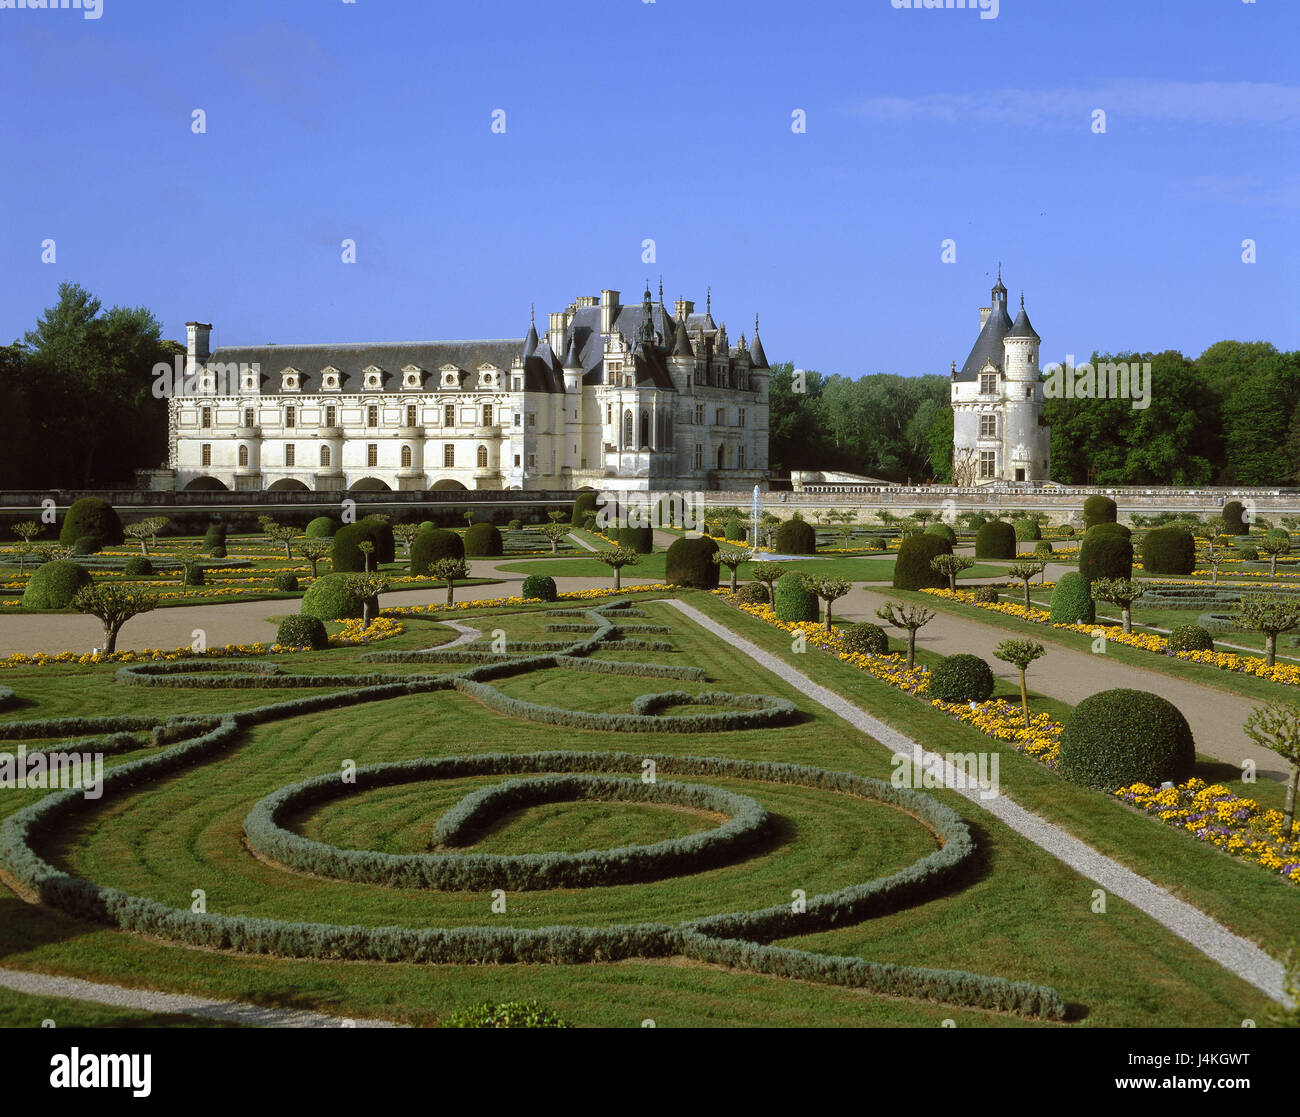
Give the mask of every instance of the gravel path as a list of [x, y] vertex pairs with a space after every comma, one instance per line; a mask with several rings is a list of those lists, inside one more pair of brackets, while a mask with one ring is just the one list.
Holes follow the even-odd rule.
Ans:
[[[1274, 1000], [1287, 1003], [1283, 989], [1283, 966], [1252, 942], [1231, 932], [1211, 917], [1002, 795], [985, 800], [978, 788], [956, 786], [956, 769], [945, 762], [946, 782], [953, 790], [1000, 820], [1011, 829], [1105, 889], [1128, 902], [1215, 961]], [[905, 736], [690, 605], [672, 598], [661, 602], [680, 611], [708, 631], [739, 650], [895, 754], [911, 758], [920, 745]], [[922, 749], [926, 758], [936, 755]]]
[[449, 642], [419, 650], [424, 651], [435, 651], [446, 650], [472, 642], [482, 635], [481, 630], [454, 621], [444, 620], [442, 623], [458, 632], [458, 636]]
[[395, 1028], [403, 1025], [377, 1020], [355, 1020], [299, 1010], [279, 1009], [248, 1004], [207, 999], [186, 995], [145, 991], [65, 977], [59, 977], [0, 968], [0, 986], [25, 994], [65, 998], [154, 1013], [180, 1014], [255, 1027], [312, 1028], [364, 1027], [369, 1028]]

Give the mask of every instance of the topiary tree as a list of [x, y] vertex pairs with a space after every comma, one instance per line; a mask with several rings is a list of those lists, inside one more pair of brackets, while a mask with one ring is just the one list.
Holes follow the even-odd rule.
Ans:
[[103, 540], [97, 536], [83, 536], [73, 544], [72, 551], [73, 556], [86, 556], [100, 553], [103, 549]]
[[1036, 541], [1041, 539], [1041, 531], [1037, 522], [1029, 517], [1022, 517], [1013, 520], [1012, 524], [1015, 537], [1017, 541]]
[[575, 527], [584, 526], [587, 515], [595, 515], [597, 508], [598, 493], [591, 491], [580, 493], [574, 501], [571, 514], [571, 524]]
[[1024, 601], [1026, 610], [1032, 608], [1030, 593], [1030, 583], [1033, 578], [1044, 573], [1046, 564], [1043, 560], [1024, 560], [1016, 563], [1008, 568], [1008, 574], [1011, 578], [1022, 580], [1024, 584]]
[[1214, 517], [1198, 527], [1197, 535], [1205, 545], [1203, 556], [1211, 568], [1211, 585], [1217, 585], [1220, 565], [1226, 556], [1226, 538], [1229, 528], [1223, 517]]
[[711, 558], [719, 548], [715, 540], [702, 536], [696, 539], [682, 538], [677, 540], [669, 547], [665, 557], [665, 576], [668, 583], [678, 585], [711, 590], [718, 587], [719, 566]]
[[1117, 522], [1117, 505], [1112, 499], [1099, 495], [1087, 497], [1083, 506], [1083, 516], [1085, 528], [1101, 523], [1112, 523]]
[[217, 547], [224, 549], [227, 544], [227, 530], [225, 524], [215, 520], [210, 522], [205, 532], [202, 549], [211, 555]]
[[338, 526], [332, 518], [327, 516], [320, 516], [312, 519], [306, 526], [305, 535], [309, 538], [332, 538], [336, 531]]
[[1244, 518], [1245, 508], [1239, 501], [1231, 500], [1224, 504], [1221, 518], [1225, 524], [1225, 534], [1236, 536], [1249, 535], [1250, 527]]
[[748, 582], [738, 588], [733, 597], [734, 603], [739, 604], [763, 605], [770, 604], [771, 600], [770, 594], [766, 586], [758, 582]]
[[1016, 667], [1019, 673], [1023, 715], [1026, 729], [1030, 728], [1030, 715], [1027, 692], [1026, 673], [1031, 663], [1045, 654], [1045, 646], [1030, 640], [1010, 639], [1001, 642], [994, 653], [995, 657]]
[[958, 556], [951, 554], [940, 554], [931, 559], [930, 565], [932, 569], [946, 577], [949, 583], [949, 589], [954, 593], [957, 588], [957, 577], [961, 572], [974, 566], [974, 560], [965, 556]]
[[394, 536], [402, 545], [409, 563], [411, 548], [414, 540], [420, 531], [418, 524], [394, 524], [393, 531]]
[[1015, 559], [1017, 552], [1017, 539], [1014, 526], [1002, 520], [993, 520], [981, 525], [976, 534], [975, 549], [975, 557], [989, 559]]
[[782, 523], [778, 528], [776, 533], [775, 546], [778, 553], [792, 555], [816, 554], [816, 533], [814, 528], [802, 520], [793, 518]]
[[1213, 639], [1211, 633], [1201, 626], [1191, 624], [1173, 627], [1166, 644], [1171, 651], [1214, 651]]
[[374, 569], [374, 563], [375, 545], [370, 539], [363, 539], [357, 545], [358, 549], [361, 553], [363, 557], [363, 573], [371, 573]]
[[845, 579], [833, 578], [818, 578], [803, 574], [804, 587], [826, 603], [825, 618], [825, 630], [829, 633], [832, 629], [832, 607], [834, 601], [846, 595], [852, 587], [852, 583]]
[[877, 655], [889, 655], [888, 637], [880, 626], [867, 622], [859, 622], [841, 629], [841, 636], [838, 650], [852, 654]]
[[349, 619], [363, 617], [364, 604], [347, 573], [329, 573], [316, 580], [305, 592], [300, 607], [300, 613], [326, 621]]
[[376, 573], [348, 574], [352, 590], [360, 597], [362, 604], [362, 623], [367, 627], [378, 617], [380, 610], [379, 595], [391, 589], [391, 584], [387, 578]]
[[903, 590], [918, 590], [926, 588], [944, 588], [948, 582], [947, 577], [932, 566], [932, 560], [941, 555], [951, 554], [951, 544], [942, 537], [926, 534], [919, 534], [906, 537], [900, 546], [894, 566], [892, 584], [893, 588]]
[[284, 592], [294, 592], [298, 590], [299, 586], [297, 577], [293, 573], [281, 572], [273, 577], [273, 586], [277, 591]]
[[77, 612], [97, 617], [103, 626], [105, 654], [115, 653], [118, 635], [126, 622], [136, 616], [156, 608], [159, 600], [157, 595], [142, 593], [120, 585], [100, 584], [83, 586], [73, 597], [71, 605]]
[[95, 497], [85, 497], [73, 502], [65, 515], [60, 528], [59, 541], [63, 546], [71, 546], [79, 539], [86, 536], [98, 536], [106, 546], [114, 546], [122, 544], [124, 540], [123, 528], [118, 514], [110, 503]]
[[594, 552], [591, 557], [612, 569], [614, 576], [614, 587], [616, 591], [621, 589], [621, 568], [626, 565], [637, 565], [640, 561], [640, 554], [632, 548], [618, 547], [611, 549], [604, 549]]
[[1091, 584], [1091, 593], [1094, 600], [1104, 600], [1121, 608], [1122, 626], [1125, 633], [1132, 633], [1132, 622], [1131, 615], [1132, 605], [1145, 594], [1147, 587], [1146, 583], [1130, 579], [1100, 579]]
[[1285, 533], [1278, 534], [1269, 533], [1258, 543], [1258, 550], [1269, 555], [1270, 565], [1270, 577], [1276, 576], [1277, 556], [1290, 553], [1291, 547], [1289, 536]]
[[1092, 624], [1095, 619], [1095, 608], [1088, 582], [1077, 571], [1069, 571], [1061, 576], [1051, 594], [1049, 612], [1051, 624]]
[[752, 553], [745, 549], [723, 549], [716, 552], [711, 556], [712, 560], [722, 566], [726, 566], [730, 571], [730, 592], [735, 593], [737, 589], [737, 579], [739, 567], [750, 559]]
[[433, 562], [446, 558], [463, 560], [465, 556], [464, 547], [461, 537], [453, 531], [433, 528], [421, 530], [412, 545], [409, 566], [410, 573], [414, 576], [426, 576], [430, 573]]
[[1142, 540], [1141, 551], [1141, 563], [1146, 574], [1161, 576], [1188, 576], [1195, 570], [1196, 558], [1196, 543], [1191, 533], [1182, 528], [1164, 527], [1149, 531]]
[[653, 552], [653, 529], [649, 527], [622, 527], [617, 530], [615, 538], [619, 546], [633, 550], [640, 554], [648, 554]]
[[301, 613], [285, 617], [280, 623], [277, 630], [276, 643], [284, 647], [307, 648], [313, 650], [321, 650], [328, 647], [328, 635], [323, 622], [319, 618]]
[[745, 523], [738, 517], [734, 516], [726, 520], [724, 528], [724, 536], [727, 541], [744, 542], [747, 537], [747, 531]]
[[142, 556], [132, 556], [125, 561], [123, 568], [123, 574], [129, 577], [139, 577], [152, 575], [154, 571], [153, 565], [149, 558]]
[[941, 522], [937, 522], [928, 526], [925, 530], [926, 534], [936, 535], [947, 540], [950, 545], [955, 545], [957, 541], [956, 534], [952, 527], [945, 523]]
[[533, 599], [551, 602], [558, 599], [558, 593], [555, 581], [550, 575], [536, 574], [530, 574], [524, 580], [521, 587], [521, 595], [526, 599]]
[[463, 539], [465, 555], [475, 557], [494, 557], [503, 555], [503, 539], [499, 530], [493, 525], [486, 523], [474, 523], [466, 531]]
[[318, 537], [306, 537], [298, 543], [299, 555], [309, 563], [312, 577], [316, 578], [319, 561], [331, 552], [332, 544], [329, 539]]
[[936, 614], [918, 604], [890, 601], [879, 606], [876, 611], [876, 616], [890, 626], [905, 630], [907, 634], [907, 654], [906, 665], [910, 670], [915, 664], [915, 651], [916, 633], [919, 629], [933, 620]]
[[22, 604], [25, 609], [63, 609], [71, 605], [77, 593], [92, 583], [91, 575], [77, 563], [65, 559], [44, 563], [33, 573], [23, 591]]
[[469, 567], [462, 559], [444, 558], [435, 561], [430, 568], [430, 572], [433, 577], [447, 586], [447, 598], [446, 603], [449, 607], [454, 604], [454, 584], [457, 579], [466, 579], [469, 575]]
[[1180, 783], [1192, 774], [1195, 758], [1194, 739], [1189, 725], [1177, 707], [1159, 695], [1128, 689], [1112, 689], [1094, 694], [1078, 704], [1065, 725], [1060, 742], [1059, 774], [1069, 781], [1108, 791], [1140, 782], [1156, 788], [1165, 781]]
[[1044, 540], [1040, 540], [1035, 544], [1034, 554], [1037, 556], [1051, 556], [1054, 552], [1053, 546], [1050, 541]]
[[547, 538], [551, 545], [551, 554], [558, 554], [558, 543], [567, 537], [572, 529], [567, 525], [555, 522], [551, 522], [540, 526], [539, 531]]
[[33, 548], [33, 541], [40, 532], [41, 528], [39, 524], [34, 521], [21, 521], [14, 524], [12, 530], [19, 541], [18, 549], [20, 574], [25, 574], [25, 563]]
[[1241, 627], [1259, 631], [1265, 635], [1265, 662], [1267, 666], [1275, 666], [1277, 635], [1300, 627], [1300, 600], [1281, 596], [1249, 595], [1242, 598], [1239, 607], [1239, 613], [1234, 619]]
[[[336, 573], [364, 573], [371, 562], [376, 568], [385, 563], [392, 563], [395, 558], [395, 545], [391, 526], [368, 517], [356, 523], [343, 526], [333, 536], [331, 546], [331, 559], [332, 571]], [[370, 542], [374, 548], [369, 555], [359, 547], [362, 542]]]
[[1300, 705], [1294, 702], [1273, 701], [1255, 709], [1248, 715], [1243, 728], [1247, 735], [1258, 744], [1270, 749], [1289, 762], [1290, 768], [1282, 820], [1281, 833], [1286, 840], [1295, 836], [1295, 810], [1297, 791], [1300, 786]]
[[1085, 538], [1081, 547], [1079, 561], [1079, 573], [1089, 583], [1100, 580], [1113, 579], [1129, 580], [1132, 576], [1133, 547], [1130, 540], [1112, 535], [1105, 534]]
[[284, 547], [286, 560], [293, 561], [292, 545], [301, 533], [297, 528], [290, 524], [282, 524], [272, 520], [264, 524], [264, 533], [272, 542]]
[[817, 621], [819, 617], [818, 595], [807, 586], [803, 574], [795, 571], [787, 571], [776, 581], [773, 598], [773, 606], [777, 619], [786, 622], [796, 622]]
[[984, 702], [992, 695], [995, 684], [994, 676], [988, 664], [977, 656], [965, 653], [959, 653], [945, 657], [930, 674], [927, 688], [929, 697], [949, 702]]
[[785, 571], [785, 567], [782, 563], [767, 561], [759, 561], [750, 563], [750, 574], [757, 581], [763, 584], [767, 592], [766, 600], [770, 602], [773, 598], [773, 588], [775, 583]]
[[165, 517], [152, 517], [127, 525], [123, 530], [124, 537], [136, 540], [139, 544], [142, 556], [148, 556], [148, 542], [152, 541], [156, 545], [158, 533], [164, 529], [170, 521]]

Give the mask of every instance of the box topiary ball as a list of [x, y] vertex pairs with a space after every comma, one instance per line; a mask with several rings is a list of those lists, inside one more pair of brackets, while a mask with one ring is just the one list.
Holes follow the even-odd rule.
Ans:
[[719, 565], [713, 561], [711, 556], [719, 550], [717, 542], [707, 537], [692, 539], [683, 537], [675, 541], [668, 549], [665, 560], [665, 579], [670, 584], [711, 590], [717, 587], [719, 578]]
[[777, 528], [775, 546], [778, 553], [790, 555], [816, 554], [816, 534], [814, 528], [803, 520], [790, 519], [784, 522]]
[[98, 536], [107, 547], [121, 544], [124, 539], [120, 518], [111, 504], [99, 498], [86, 497], [73, 502], [65, 515], [60, 528], [59, 541], [61, 545], [71, 547], [83, 536]]
[[95, 535], [86, 535], [76, 540], [72, 547], [72, 553], [76, 556], [86, 556], [101, 553], [104, 545], [102, 537]]
[[328, 647], [328, 637], [324, 624], [318, 617], [301, 613], [283, 619], [280, 623], [277, 632], [276, 643], [288, 647], [303, 647], [319, 650]]
[[950, 526], [941, 522], [930, 524], [925, 530], [925, 534], [935, 535], [944, 539], [951, 545], [955, 545], [956, 541], [956, 534]]
[[885, 655], [889, 654], [888, 637], [883, 628], [870, 622], [863, 622], [850, 625], [842, 629], [839, 650], [852, 654], [875, 655]]
[[554, 579], [548, 575], [540, 574], [531, 574], [524, 579], [521, 589], [521, 596], [531, 600], [535, 599], [549, 602], [557, 600], [558, 592]]
[[739, 586], [735, 595], [735, 600], [740, 604], [760, 605], [769, 603], [769, 595], [766, 585], [760, 582], [749, 582]]
[[975, 557], [989, 559], [1014, 559], [1017, 553], [1017, 537], [1015, 528], [1005, 521], [995, 520], [982, 525], [976, 534], [975, 549]]
[[493, 525], [486, 523], [474, 523], [465, 532], [463, 540], [465, 555], [475, 557], [495, 557], [503, 554], [503, 540], [500, 531]]
[[1013, 521], [1013, 527], [1015, 538], [1019, 541], [1035, 541], [1041, 539], [1041, 531], [1037, 522], [1027, 518], [1018, 518]]
[[288, 573], [278, 573], [273, 580], [273, 586], [277, 591], [286, 592], [298, 591], [299, 586], [298, 579], [294, 574]]
[[65, 609], [79, 590], [92, 584], [91, 576], [84, 568], [69, 560], [56, 560], [44, 563], [35, 570], [29, 579], [23, 593], [22, 603], [25, 608], [40, 609]]
[[128, 576], [134, 577], [147, 576], [154, 574], [154, 566], [147, 556], [137, 555], [127, 559], [123, 567], [123, 573]]
[[319, 516], [310, 520], [305, 529], [305, 535], [309, 538], [331, 538], [336, 532], [338, 526], [332, 518], [327, 516]]
[[816, 594], [805, 588], [801, 574], [791, 571], [782, 575], [775, 584], [774, 593], [774, 609], [777, 619], [788, 622], [815, 621], [819, 619], [819, 600]]
[[951, 702], [984, 702], [991, 696], [995, 683], [993, 674], [988, 664], [979, 657], [965, 653], [958, 653], [947, 657], [929, 674], [928, 697]]
[[302, 599], [300, 613], [325, 621], [358, 618], [363, 615], [364, 598], [351, 586], [351, 579], [344, 573], [330, 573], [319, 578], [309, 586]]
[[1086, 499], [1083, 506], [1083, 514], [1085, 527], [1090, 527], [1099, 523], [1117, 521], [1117, 505], [1112, 499], [1099, 495], [1095, 495]]
[[1114, 689], [1095, 694], [1078, 703], [1066, 724], [1060, 740], [1059, 774], [1072, 782], [1108, 791], [1140, 782], [1156, 788], [1165, 781], [1180, 782], [1191, 776], [1195, 759], [1194, 738], [1188, 722], [1177, 707], [1159, 695], [1130, 689]]
[[1071, 571], [1061, 576], [1052, 592], [1050, 600], [1050, 621], [1055, 624], [1089, 624], [1095, 621], [1095, 604], [1091, 595], [1089, 584], [1079, 572]]
[[1167, 642], [1168, 649], [1175, 651], [1214, 651], [1213, 639], [1211, 633], [1198, 625], [1183, 625], [1173, 628]]

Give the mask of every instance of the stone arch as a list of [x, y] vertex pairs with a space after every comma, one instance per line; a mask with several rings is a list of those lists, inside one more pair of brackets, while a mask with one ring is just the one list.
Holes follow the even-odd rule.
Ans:
[[228, 491], [228, 486], [212, 476], [202, 476], [193, 479], [186, 484], [183, 491]]
[[433, 484], [432, 491], [462, 491], [466, 490], [466, 486], [462, 483], [453, 479], [441, 479]]
[[350, 487], [350, 491], [391, 491], [390, 486], [382, 480], [371, 477], [367, 477], [354, 482]]
[[308, 491], [309, 487], [305, 483], [300, 480], [291, 478], [281, 478], [268, 486], [268, 491]]

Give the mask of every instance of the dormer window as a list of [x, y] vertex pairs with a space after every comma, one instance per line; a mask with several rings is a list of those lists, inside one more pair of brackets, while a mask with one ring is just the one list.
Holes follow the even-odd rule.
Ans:
[[327, 390], [336, 391], [340, 389], [342, 373], [336, 368], [331, 366], [322, 370], [322, 389]]
[[456, 365], [443, 365], [440, 370], [440, 384], [443, 389], [455, 389], [460, 387], [461, 383], [461, 370]]
[[402, 371], [403, 377], [402, 385], [404, 389], [418, 389], [422, 388], [425, 374], [423, 369], [414, 365], [409, 365], [404, 367]]
[[375, 366], [369, 366], [363, 372], [363, 387], [367, 390], [382, 390], [384, 374], [382, 369]]
[[300, 374], [298, 370], [291, 368], [281, 371], [281, 391], [300, 391]]
[[501, 383], [500, 379], [501, 375], [501, 370], [494, 365], [486, 364], [479, 366], [479, 386], [482, 388], [499, 388]]

